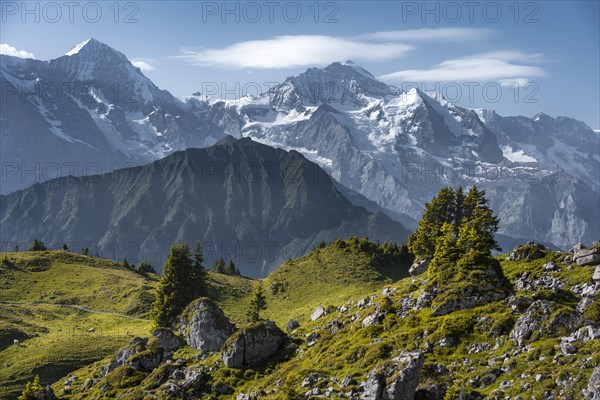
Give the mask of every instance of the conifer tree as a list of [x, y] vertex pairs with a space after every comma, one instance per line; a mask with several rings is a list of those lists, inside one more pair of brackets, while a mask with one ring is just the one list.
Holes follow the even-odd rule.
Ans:
[[224, 273], [230, 275], [235, 275], [235, 265], [233, 261], [233, 260], [230, 259], [227, 263], [224, 270]]
[[206, 270], [204, 266], [203, 267], [204, 260], [202, 248], [200, 241], [196, 241], [194, 251], [193, 261], [192, 278], [193, 285], [194, 299], [200, 296], [205, 292]]
[[483, 190], [478, 190], [476, 186], [472, 186], [464, 200], [463, 214], [464, 214], [461, 226], [470, 225], [472, 229], [469, 229], [470, 235], [462, 234], [463, 238], [458, 243], [465, 253], [474, 247], [484, 255], [491, 255], [491, 250], [501, 250], [493, 235], [498, 231], [499, 220], [493, 213], [489, 207]]
[[29, 381], [21, 395], [18, 398], [18, 400], [36, 400], [42, 397], [43, 388], [40, 383], [40, 379], [39, 375], [36, 375], [33, 381]]
[[87, 256], [89, 255], [89, 249], [88, 247], [84, 247], [82, 250], [81, 254]]
[[156, 292], [156, 298], [151, 313], [154, 325], [157, 327], [170, 327], [177, 316], [194, 298], [193, 286], [191, 281], [193, 264], [189, 247], [186, 243], [172, 245], [169, 256], [166, 262], [163, 273]]
[[46, 251], [47, 249], [46, 245], [40, 240], [36, 239], [34, 239], [34, 241], [28, 250], [29, 251]]
[[250, 300], [250, 308], [247, 313], [248, 320], [252, 323], [260, 322], [260, 311], [265, 310], [267, 306], [266, 298], [262, 284], [259, 283], [254, 290], [253, 294]]
[[223, 274], [224, 272], [225, 266], [223, 258], [218, 258], [220, 259], [216, 260], [213, 270], [214, 272]]
[[146, 261], [141, 261], [137, 268], [137, 271], [140, 273], [144, 274], [151, 273], [156, 274], [156, 270], [155, 269], [151, 264], [150, 262]]
[[454, 225], [449, 223], [443, 223], [440, 234], [435, 240], [435, 253], [427, 272], [432, 275], [437, 274], [444, 266], [455, 262], [459, 259], [461, 255], [457, 245], [457, 238]]
[[410, 235], [408, 245], [411, 252], [418, 259], [433, 258], [435, 251], [436, 240], [441, 233], [441, 229], [444, 223], [454, 224], [455, 220], [455, 193], [452, 188], [446, 187], [441, 189], [437, 196], [434, 197], [430, 203], [426, 203], [422, 219], [419, 222], [417, 230]]
[[69, 251], [69, 249], [66, 243], [64, 243], [62, 247], [62, 250], [67, 251]]

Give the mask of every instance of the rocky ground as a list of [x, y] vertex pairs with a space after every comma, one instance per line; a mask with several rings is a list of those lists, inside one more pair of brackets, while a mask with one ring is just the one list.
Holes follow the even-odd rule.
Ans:
[[433, 287], [429, 274], [423, 273], [385, 287], [382, 291], [338, 305], [323, 304], [311, 313], [309, 322], [301, 324], [291, 319], [284, 332], [271, 320], [248, 326], [233, 322], [208, 298], [198, 299], [185, 310], [172, 328], [155, 330], [150, 338], [135, 338], [115, 355], [74, 373], [52, 386], [58, 398], [86, 399], [109, 398], [133, 399], [196, 398], [245, 400], [326, 398], [383, 400], [426, 399], [600, 399], [600, 244], [596, 242], [591, 248], [576, 246], [568, 253], [553, 252], [540, 245], [529, 243], [516, 249], [507, 256], [500, 256], [505, 285], [493, 280], [470, 282], [468, 295], [453, 300], [443, 283]]

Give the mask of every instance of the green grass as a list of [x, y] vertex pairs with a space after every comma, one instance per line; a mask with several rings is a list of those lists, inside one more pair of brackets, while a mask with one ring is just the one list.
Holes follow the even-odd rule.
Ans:
[[300, 258], [286, 261], [265, 280], [265, 287], [268, 298], [268, 307], [263, 316], [284, 327], [291, 318], [298, 320], [301, 324], [310, 320], [310, 315], [319, 304], [324, 307], [340, 305], [353, 298], [357, 299], [378, 290], [402, 277], [408, 276], [408, 266], [396, 260], [386, 260], [380, 263], [374, 262], [370, 252], [360, 250], [352, 246], [340, 247], [332, 244], [324, 248], [319, 248]]
[[[432, 352], [427, 353], [421, 387], [430, 382], [444, 383], [455, 393], [462, 391], [493, 397], [517, 396], [543, 398], [545, 392], [579, 395], [585, 386], [593, 367], [600, 364], [600, 342], [576, 342], [577, 354], [571, 357], [564, 356], [557, 347], [564, 332], [535, 335], [529, 343], [530, 349], [519, 354], [513, 354], [515, 347], [508, 335], [519, 316], [501, 301], [436, 317], [430, 308], [409, 311], [405, 319], [395, 314], [405, 297], [416, 299], [427, 284], [427, 274], [414, 279], [406, 278], [407, 265], [387, 259], [374, 259], [369, 251], [362, 251], [356, 246], [331, 246], [313, 251], [300, 259], [286, 261], [263, 282], [269, 306], [262, 316], [274, 320], [282, 329], [290, 318], [297, 318], [302, 325], [290, 338], [299, 350], [283, 353], [253, 369], [241, 370], [226, 368], [217, 352], [203, 357], [194, 349], [185, 346], [173, 355], [208, 371], [206, 382], [207, 399], [229, 399], [242, 392], [267, 391], [266, 399], [289, 399], [304, 398], [301, 382], [312, 372], [328, 378], [316, 384], [322, 389], [339, 386], [333, 380], [348, 376], [362, 382], [370, 371], [386, 363], [403, 351], [424, 349], [426, 342], [434, 344]], [[33, 365], [43, 365], [57, 376], [67, 375], [59, 363], [52, 360], [36, 360], [36, 350], [53, 348], [62, 355], [61, 362], [72, 362], [71, 367], [99, 360], [114, 351], [111, 347], [124, 347], [128, 339], [114, 334], [123, 330], [121, 323], [137, 323], [135, 334], [148, 337], [146, 321], [112, 320], [115, 316], [87, 313], [58, 306], [2, 304], [2, 320], [11, 330], [21, 327], [24, 333], [40, 335], [24, 341], [23, 349], [9, 347], [0, 354], [15, 362], [18, 351], [28, 367], [13, 367], [12, 375], [0, 375], [1, 379], [13, 382], [31, 373]], [[241, 277], [208, 273], [208, 294], [239, 326], [245, 324], [245, 315], [252, 290], [260, 281]], [[166, 396], [159, 391], [169, 367], [164, 366], [149, 374], [122, 369], [110, 375], [114, 387], [106, 394], [124, 399], [160, 399]], [[534, 278], [544, 274], [543, 264], [551, 260], [557, 263], [559, 271], [553, 273], [569, 286], [590, 281], [593, 268], [566, 265], [561, 262], [564, 255], [549, 251], [545, 258], [531, 261], [505, 261], [505, 256], [498, 256], [504, 274], [511, 283], [527, 271]], [[52, 388], [66, 399], [99, 399], [104, 397], [97, 384], [90, 392], [80, 390], [87, 379], [99, 377], [99, 369], [108, 362], [104, 359], [73, 372], [79, 377], [70, 393], [61, 393], [63, 379], [58, 379]], [[519, 291], [516, 296], [541, 296], [555, 303], [558, 310], [572, 311], [578, 299], [560, 292], [550, 294]], [[130, 307], [128, 297], [94, 299], [97, 306], [121, 311]], [[385, 309], [387, 314], [380, 325], [363, 327], [361, 322], [366, 316]], [[478, 377], [487, 376], [496, 369], [500, 375], [488, 385], [470, 384]], [[93, 325], [106, 328], [94, 334], [96, 350], [90, 348], [86, 328]], [[327, 307], [328, 315], [311, 322], [309, 316], [317, 305]], [[373, 296], [372, 304], [362, 309], [351, 306], [365, 296]], [[317, 331], [321, 336], [314, 346], [307, 346], [305, 335]], [[437, 363], [447, 366], [451, 374], [438, 376], [433, 372]], [[567, 376], [574, 378], [573, 387], [560, 387], [555, 383]], [[225, 385], [233, 389], [229, 394], [217, 395], [211, 388]], [[83, 333], [73, 340], [67, 333], [75, 325]], [[444, 337], [453, 340], [452, 347], [443, 347], [438, 344]], [[384, 286], [393, 289], [389, 301], [380, 291]], [[117, 267], [105, 269], [111, 274], [129, 273]], [[512, 387], [500, 389], [500, 382], [513, 379]], [[345, 313], [338, 312], [336, 308], [342, 304], [351, 308]], [[484, 345], [485, 351], [472, 352], [473, 345]], [[543, 380], [534, 381], [535, 374], [543, 374]], [[340, 326], [336, 333], [330, 330], [333, 325]], [[56, 261], [56, 267], [59, 271], [63, 262]], [[101, 266], [86, 266], [99, 271]], [[501, 357], [511, 355], [507, 362]], [[43, 272], [27, 273], [34, 276]], [[47, 349], [40, 354], [51, 354]]]
[[[127, 343], [132, 335], [147, 336], [151, 324], [146, 318], [158, 277], [154, 275], [144, 277], [109, 260], [79, 255], [64, 251], [2, 253], [0, 264], [0, 356], [0, 398], [14, 396], [22, 390], [21, 386], [36, 374], [40, 375], [42, 384], [53, 382], [72, 371], [92, 362], [102, 359]], [[19, 339], [21, 346], [13, 346], [13, 339]], [[91, 328], [95, 329], [94, 333], [86, 332]], [[88, 311], [76, 307], [85, 307]], [[127, 330], [130, 336], [124, 335]]]

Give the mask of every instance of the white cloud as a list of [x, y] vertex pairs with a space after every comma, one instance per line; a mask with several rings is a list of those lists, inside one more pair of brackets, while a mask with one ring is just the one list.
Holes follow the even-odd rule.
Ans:
[[132, 59], [131, 62], [135, 67], [139, 68], [142, 72], [146, 72], [155, 70], [156, 68], [150, 64], [149, 60], [137, 59]]
[[403, 70], [380, 76], [379, 79], [390, 81], [427, 82], [474, 81], [503, 81], [519, 79], [523, 80], [532, 77], [540, 77], [546, 75], [544, 68], [526, 64], [542, 61], [543, 57], [539, 54], [526, 54], [516, 51], [498, 51], [478, 54], [462, 58], [446, 60], [428, 69], [419, 69]]
[[24, 50], [18, 50], [14, 47], [8, 44], [2, 43], [0, 45], [0, 54], [1, 54], [22, 58], [30, 58], [32, 59], [36, 57], [31, 53]]
[[494, 30], [483, 28], [422, 28], [422, 29], [376, 32], [358, 36], [358, 39], [381, 41], [440, 41], [444, 42], [455, 41], [464, 41], [484, 39], [488, 37]]
[[233, 69], [250, 68], [289, 68], [328, 64], [334, 61], [351, 59], [355, 61], [383, 61], [397, 58], [406, 54], [412, 47], [404, 44], [396, 43], [372, 43], [356, 40], [317, 35], [300, 35], [296, 36], [277, 36], [272, 39], [241, 42], [219, 49], [207, 49], [199, 51], [182, 50], [179, 57], [192, 64]]
[[530, 80], [526, 78], [516, 78], [512, 79], [501, 79], [498, 81], [502, 87], [512, 87], [516, 86], [522, 88], [529, 84], [530, 84]]

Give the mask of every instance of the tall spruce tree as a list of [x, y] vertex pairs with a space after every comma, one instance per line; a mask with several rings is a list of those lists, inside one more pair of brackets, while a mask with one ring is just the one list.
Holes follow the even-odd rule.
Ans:
[[195, 298], [192, 281], [193, 266], [189, 246], [185, 243], [172, 245], [169, 256], [166, 262], [160, 282], [156, 291], [156, 298], [151, 313], [154, 325], [157, 327], [170, 327], [179, 313]]
[[494, 235], [498, 229], [499, 220], [488, 206], [484, 191], [479, 191], [476, 187], [472, 187], [465, 199], [465, 203], [469, 206], [468, 210], [469, 216], [463, 218], [463, 222], [460, 226], [457, 239], [457, 246], [464, 255], [469, 263], [474, 264], [488, 264], [491, 257], [492, 250], [501, 250], [496, 241]]
[[476, 248], [480, 255], [491, 254], [491, 250], [500, 250], [494, 236], [498, 229], [499, 220], [494, 215], [487, 202], [484, 191], [472, 186], [466, 196], [460, 187], [455, 191], [451, 188], [442, 188], [438, 194], [427, 204], [421, 220], [416, 231], [410, 235], [408, 246], [411, 253], [418, 259], [433, 259], [437, 251], [437, 240], [440, 236], [449, 234], [448, 232], [442, 233], [443, 224], [449, 224], [453, 229], [453, 234], [456, 241], [456, 245], [461, 253], [465, 254], [472, 248]]
[[440, 236], [442, 227], [444, 223], [454, 224], [456, 214], [455, 193], [452, 188], [446, 187], [441, 189], [437, 196], [434, 197], [430, 203], [426, 203], [424, 212], [422, 218], [419, 222], [417, 230], [410, 235], [408, 246], [410, 251], [418, 259], [432, 259], [435, 253], [436, 239]]
[[192, 280], [194, 287], [194, 296], [195, 298], [199, 297], [204, 294], [206, 287], [206, 270], [203, 264], [204, 260], [201, 243], [200, 241], [196, 241], [194, 251], [193, 261]]

